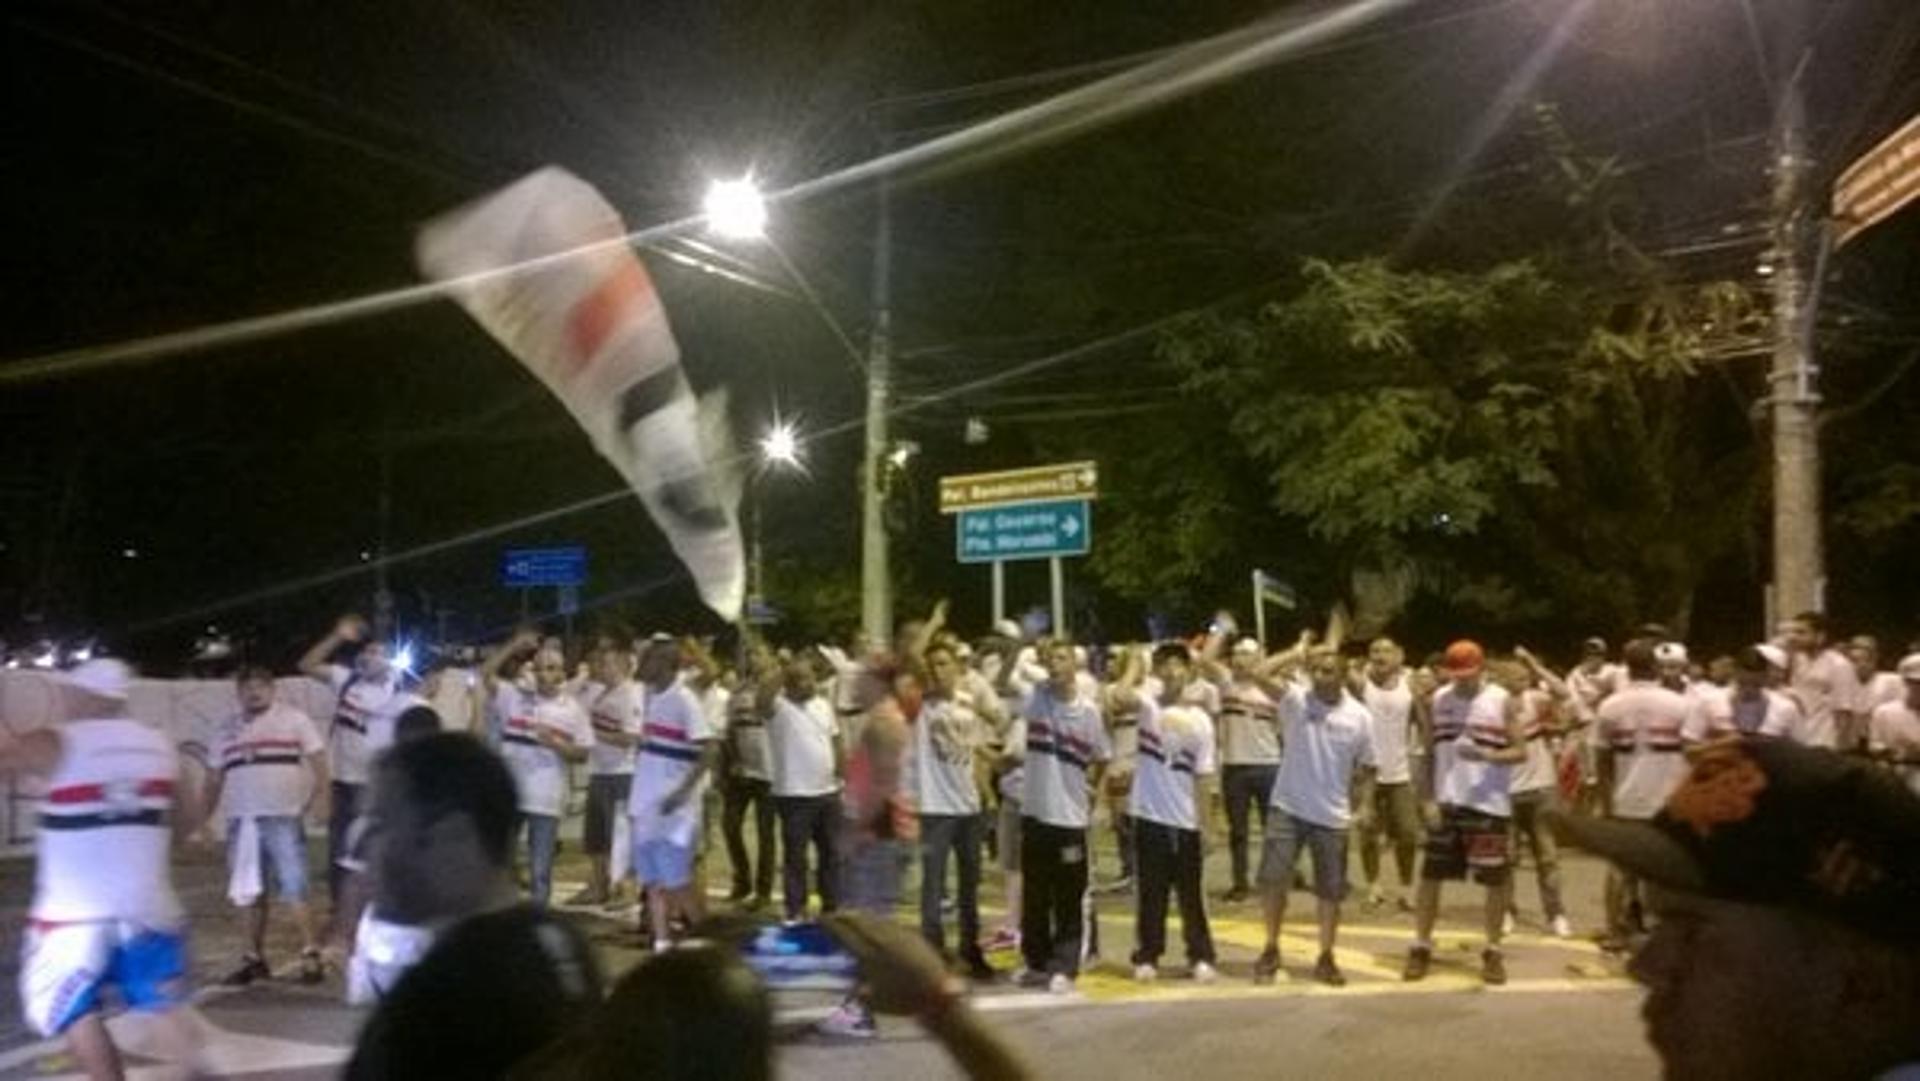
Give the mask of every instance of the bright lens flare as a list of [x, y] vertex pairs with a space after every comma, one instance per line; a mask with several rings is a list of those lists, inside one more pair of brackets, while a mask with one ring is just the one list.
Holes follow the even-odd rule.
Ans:
[[764, 197], [750, 176], [735, 180], [714, 181], [709, 187], [702, 205], [709, 228], [720, 236], [743, 240], [764, 238], [768, 216]]
[[759, 441], [762, 459], [769, 464], [796, 467], [800, 465], [798, 436], [791, 425], [782, 423], [775, 426]]

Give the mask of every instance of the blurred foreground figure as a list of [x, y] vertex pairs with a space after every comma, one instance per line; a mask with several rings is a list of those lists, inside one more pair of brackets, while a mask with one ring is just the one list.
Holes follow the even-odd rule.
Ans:
[[400, 980], [369, 1020], [343, 1076], [350, 1078], [502, 1078], [518, 1062], [567, 1031], [600, 996], [600, 976], [590, 951], [579, 933], [538, 906], [522, 902], [512, 877], [510, 852], [518, 813], [514, 783], [503, 761], [480, 742], [464, 734], [442, 733], [395, 745], [375, 765], [370, 833], [371, 859], [384, 918], [433, 931], [435, 945]]
[[128, 1009], [154, 1015], [161, 1054], [185, 1076], [192, 1076], [196, 1021], [186, 1002], [185, 916], [172, 887], [168, 857], [174, 836], [201, 821], [180, 771], [178, 755], [165, 735], [127, 716], [128, 668], [116, 660], [90, 661], [61, 678], [65, 724], [13, 737], [0, 728], [0, 776], [31, 774], [46, 779], [36, 838], [36, 889], [24, 942], [20, 976], [24, 1018], [43, 1036], [63, 1035], [76, 1060], [94, 1081], [123, 1077], [120, 1055], [103, 1021], [104, 993], [113, 991]]
[[1909, 1079], [1920, 1076], [1920, 800], [1884, 771], [1830, 752], [1778, 740], [1711, 743], [1690, 753], [1691, 771], [1652, 820], [1640, 821], [1561, 817], [1557, 825], [1567, 837], [1647, 883], [1659, 922], [1629, 969], [1650, 991], [1644, 1010], [1650, 1040], [1663, 1059], [1667, 1077], [1699, 1081], [1719, 1079]]

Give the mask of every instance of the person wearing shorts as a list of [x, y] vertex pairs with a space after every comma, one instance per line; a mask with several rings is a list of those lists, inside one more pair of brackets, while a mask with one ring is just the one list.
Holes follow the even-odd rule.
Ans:
[[302, 941], [300, 981], [311, 985], [324, 979], [324, 968], [307, 899], [307, 857], [304, 819], [317, 795], [326, 789], [325, 744], [310, 716], [277, 700], [273, 673], [260, 666], [246, 666], [235, 682], [241, 711], [222, 725], [212, 754], [215, 766], [202, 804], [225, 817], [230, 900], [249, 911], [248, 948], [238, 967], [222, 980], [228, 986], [242, 986], [271, 975], [263, 954], [269, 913], [268, 884], [291, 914]]
[[656, 635], [639, 658], [639, 675], [647, 690], [643, 741], [637, 754], [628, 811], [632, 824], [635, 876], [647, 894], [647, 911], [656, 951], [671, 947], [671, 925], [676, 916], [690, 922], [697, 918], [699, 902], [694, 889], [694, 864], [706, 780], [717, 757], [718, 734], [712, 731], [698, 699], [678, 677], [681, 655], [679, 642]]
[[1299, 853], [1304, 847], [1311, 855], [1316, 899], [1319, 953], [1313, 972], [1315, 980], [1337, 987], [1346, 983], [1333, 954], [1346, 882], [1345, 870], [1348, 831], [1355, 805], [1368, 806], [1374, 781], [1373, 720], [1362, 704], [1346, 692], [1345, 665], [1336, 648], [1328, 647], [1306, 653], [1306, 682], [1289, 686], [1278, 702], [1284, 752], [1274, 786], [1259, 877], [1265, 901], [1266, 940], [1254, 970], [1256, 983], [1273, 981], [1281, 972], [1278, 938]]
[[1487, 945], [1482, 954], [1482, 979], [1489, 985], [1504, 984], [1506, 973], [1500, 946], [1511, 889], [1511, 777], [1513, 765], [1526, 759], [1525, 740], [1515, 700], [1505, 689], [1485, 679], [1485, 653], [1477, 643], [1465, 639], [1448, 646], [1441, 668], [1449, 683], [1435, 692], [1431, 713], [1433, 789], [1437, 806], [1431, 810], [1416, 903], [1416, 936], [1402, 976], [1409, 981], [1422, 980], [1430, 970], [1433, 955], [1432, 932], [1437, 919], [1442, 882], [1471, 876], [1486, 889], [1484, 916]]
[[195, 1065], [197, 1028], [186, 1005], [186, 917], [171, 884], [170, 851], [175, 829], [200, 822], [196, 793], [184, 784], [178, 753], [166, 735], [126, 716], [126, 701], [131, 672], [117, 660], [95, 660], [59, 677], [63, 716], [81, 718], [15, 735], [0, 725], [0, 777], [33, 776], [44, 780], [36, 833], [35, 891], [28, 917], [19, 976], [23, 1017], [40, 1035], [64, 1037], [72, 1056], [91, 1079], [121, 1078], [120, 1056], [102, 1017], [109, 990], [129, 1009], [155, 1016], [151, 1029], [164, 1060], [190, 1070]]

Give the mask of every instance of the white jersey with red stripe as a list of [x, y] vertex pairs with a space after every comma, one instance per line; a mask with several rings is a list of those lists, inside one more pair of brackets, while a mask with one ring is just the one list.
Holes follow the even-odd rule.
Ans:
[[1597, 746], [1611, 749], [1615, 757], [1614, 816], [1623, 818], [1648, 819], [1654, 817], [1686, 776], [1690, 767], [1683, 753], [1685, 735], [1693, 706], [1685, 696], [1653, 681], [1635, 680], [1608, 698], [1600, 707], [1595, 736]]
[[707, 745], [717, 740], [718, 734], [712, 731], [699, 701], [683, 683], [676, 682], [665, 690], [647, 693], [642, 743], [638, 750], [629, 799], [634, 840], [663, 840], [683, 846], [691, 845], [698, 836], [704, 777], [679, 807], [669, 813], [660, 808], [663, 800], [685, 782], [688, 775], [699, 767]]
[[398, 673], [390, 672], [378, 679], [366, 678], [343, 666], [328, 666], [329, 685], [338, 696], [335, 712], [328, 729], [329, 767], [332, 780], [347, 784], [365, 784], [369, 781], [371, 761], [379, 743], [390, 742], [393, 714], [401, 696]]
[[1456, 749], [1460, 741], [1469, 741], [1486, 750], [1504, 750], [1512, 744], [1506, 718], [1510, 695], [1503, 687], [1484, 682], [1470, 695], [1452, 683], [1435, 692], [1432, 708], [1432, 728], [1435, 798], [1439, 804], [1466, 808], [1502, 818], [1511, 817], [1511, 768], [1509, 764], [1461, 758]]
[[123, 719], [73, 721], [60, 728], [61, 754], [42, 799], [37, 837], [37, 879], [31, 919], [45, 923], [122, 920], [157, 928], [176, 926], [184, 916], [171, 884], [169, 858], [179, 759], [167, 737], [136, 720]]
[[1518, 696], [1518, 713], [1522, 734], [1526, 744], [1527, 757], [1514, 769], [1511, 782], [1511, 792], [1522, 793], [1553, 789], [1558, 783], [1557, 764], [1553, 746], [1555, 701], [1549, 693], [1535, 689], [1527, 689]]

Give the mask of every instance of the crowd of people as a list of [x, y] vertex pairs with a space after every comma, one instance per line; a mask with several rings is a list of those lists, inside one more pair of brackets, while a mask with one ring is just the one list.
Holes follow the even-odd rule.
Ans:
[[[965, 981], [1068, 992], [1100, 950], [1099, 896], [1133, 893], [1132, 977], [1161, 979], [1170, 904], [1178, 904], [1186, 975], [1201, 984], [1219, 980], [1204, 861], [1225, 819], [1226, 904], [1260, 897], [1267, 934], [1251, 978], [1345, 984], [1335, 949], [1347, 901], [1412, 913], [1405, 980], [1429, 975], [1443, 883], [1471, 878], [1485, 893], [1481, 979], [1504, 984], [1518, 847], [1530, 853], [1545, 928], [1571, 937], [1555, 835], [1570, 833], [1611, 858], [1600, 941], [1622, 952], [1677, 916], [1666, 887], [1715, 894], [1642, 849], [1676, 821], [1705, 821], [1761, 789], [1731, 787], [1721, 750], [1751, 747], [1762, 789], [1782, 752], [1792, 775], [1802, 747], [1904, 797], [1920, 792], [1920, 648], [1884, 672], [1872, 638], [1831, 643], [1818, 613], [1786, 620], [1775, 639], [1699, 664], [1664, 627], [1643, 626], [1616, 652], [1593, 638], [1564, 672], [1520, 646], [1498, 657], [1465, 638], [1416, 664], [1389, 638], [1349, 643], [1342, 616], [1274, 651], [1221, 615], [1194, 638], [1089, 649], [1003, 623], [971, 642], [947, 627], [943, 605], [883, 646], [779, 648], [749, 636], [730, 665], [697, 640], [607, 626], [578, 650], [526, 630], [467, 671], [439, 661], [406, 673], [362, 620], [346, 616], [300, 660], [299, 671], [329, 686], [335, 710], [319, 722], [278, 699], [272, 671], [249, 665], [236, 676], [237, 711], [211, 751], [207, 783], [193, 783], [164, 736], [126, 716], [126, 667], [95, 660], [66, 675], [75, 721], [0, 745], [0, 767], [48, 776], [36, 900], [22, 984], [29, 1018], [43, 1033], [63, 1033], [94, 1076], [118, 1076], [118, 1058], [100, 1020], [100, 991], [110, 983], [132, 1008], [177, 1004], [185, 967], [181, 917], [167, 877], [167, 831], [189, 836], [211, 818], [225, 828], [232, 902], [248, 912], [247, 951], [226, 982], [265, 977], [269, 899], [288, 909], [301, 945], [295, 977], [315, 983], [344, 958], [350, 999], [375, 1005], [349, 1077], [498, 1076], [514, 1061], [547, 1071], [619, 1060], [633, 1038], [605, 1012], [658, 994], [663, 972], [724, 982], [739, 975], [679, 958], [713, 937], [705, 884], [725, 852], [734, 908], [771, 914], [777, 858], [784, 923], [822, 918], [863, 965], [863, 979], [821, 1028], [837, 1037], [871, 1037], [875, 1011], [903, 1002], [979, 1076], [1021, 1076], [1018, 1058], [958, 1013]], [[583, 793], [588, 883], [558, 906], [627, 913], [653, 955], [611, 998], [579, 930], [550, 904], [562, 828]], [[1281, 955], [1280, 930], [1294, 889], [1313, 893], [1318, 945], [1310, 967]], [[325, 803], [329, 922], [309, 907], [304, 822]], [[919, 945], [888, 924], [917, 864]], [[979, 892], [996, 875], [1008, 910], [1000, 927], [984, 927]], [[727, 1009], [757, 1011], [761, 998], [720, 988]], [[1011, 947], [1020, 963], [1003, 974], [991, 957]], [[1110, 829], [1115, 867], [1095, 874]], [[1347, 881], [1353, 840], [1363, 881]], [[566, 1033], [568, 1046], [527, 1057]]]

